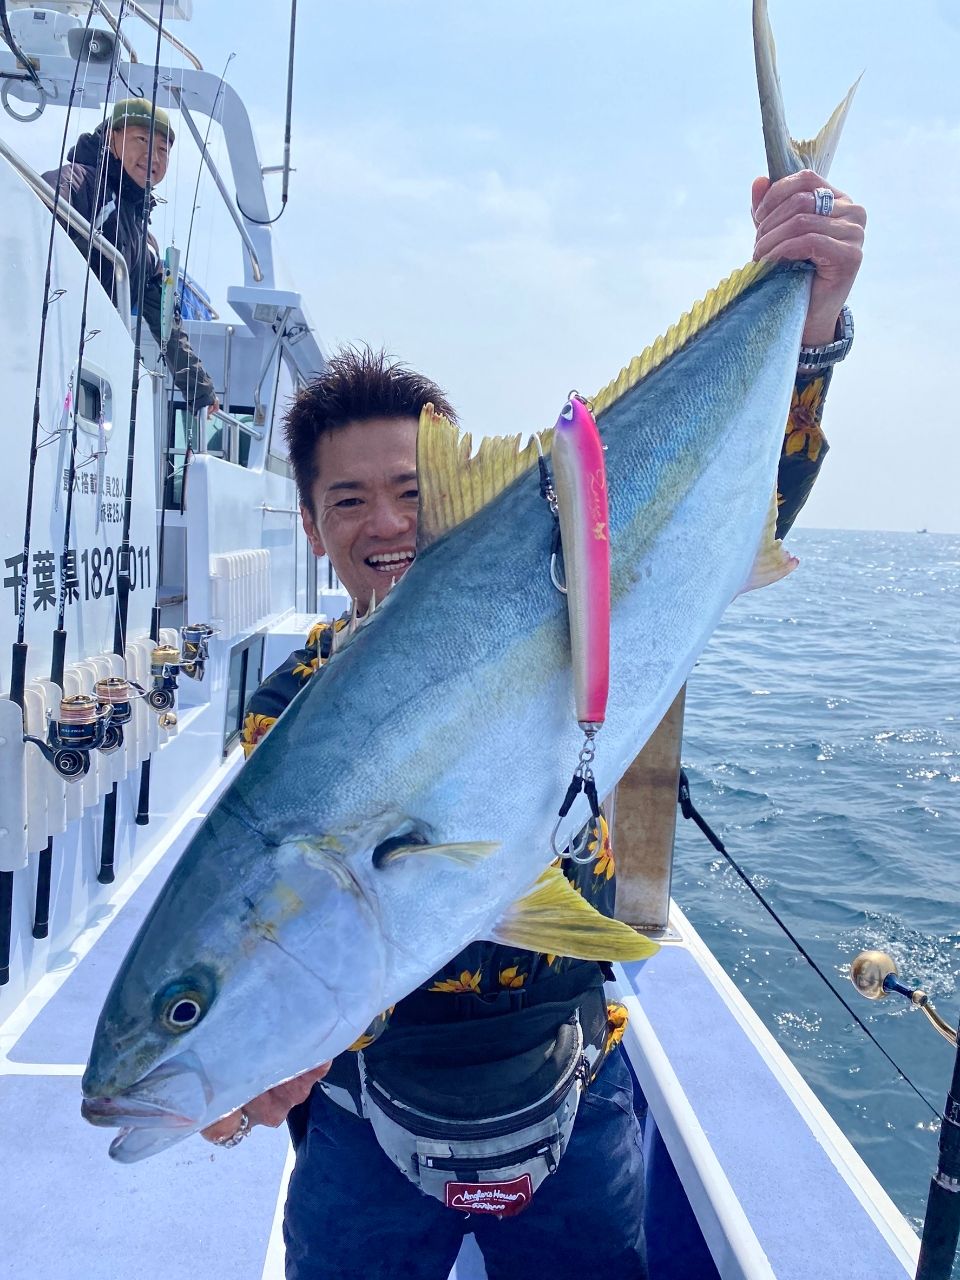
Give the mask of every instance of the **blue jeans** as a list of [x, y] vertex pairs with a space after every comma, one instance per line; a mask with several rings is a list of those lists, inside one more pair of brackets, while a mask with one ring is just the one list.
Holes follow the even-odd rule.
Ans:
[[579, 1280], [606, 1272], [618, 1280], [647, 1280], [643, 1223], [644, 1186], [640, 1126], [634, 1112], [632, 1078], [619, 1048], [613, 1053], [582, 1100], [568, 1147], [556, 1173], [546, 1178], [523, 1213], [507, 1219], [463, 1214], [420, 1192], [390, 1161], [378, 1144], [370, 1125], [331, 1102], [317, 1085], [311, 1095], [308, 1131], [299, 1145], [285, 1209], [286, 1280], [447, 1280], [465, 1234], [473, 1232], [484, 1258], [489, 1280]]

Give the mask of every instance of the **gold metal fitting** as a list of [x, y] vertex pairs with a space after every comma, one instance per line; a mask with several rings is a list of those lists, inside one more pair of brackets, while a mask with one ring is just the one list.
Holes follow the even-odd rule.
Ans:
[[170, 729], [176, 726], [178, 722], [177, 714], [168, 711], [159, 715], [158, 722], [159, 727], [165, 729]]
[[179, 664], [181, 657], [179, 649], [171, 646], [163, 645], [153, 648], [151, 655], [151, 664], [156, 666], [165, 665], [175, 665]]
[[[869, 999], [880, 999], [888, 994], [883, 985], [886, 978], [890, 976], [896, 978], [898, 973], [895, 963], [889, 955], [880, 951], [864, 951], [855, 958], [851, 965], [851, 979], [859, 992]], [[953, 1045], [957, 1046], [957, 1032], [937, 1012], [925, 992], [919, 989], [913, 990], [898, 985], [899, 993], [908, 996], [912, 1004], [921, 1010], [931, 1024], [943, 1038]]]
[[851, 963], [850, 978], [860, 994], [869, 999], [876, 1000], [882, 999], [888, 994], [883, 985], [888, 976], [897, 976], [898, 972], [896, 965], [889, 955], [881, 951], [870, 950], [861, 952]]
[[60, 705], [60, 719], [61, 723], [78, 724], [92, 724], [96, 723], [98, 712], [97, 701], [88, 694], [78, 694], [62, 698]]

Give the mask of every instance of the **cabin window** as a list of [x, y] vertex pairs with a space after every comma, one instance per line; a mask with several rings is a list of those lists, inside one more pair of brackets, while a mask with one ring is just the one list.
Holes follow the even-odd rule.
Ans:
[[102, 423], [105, 434], [109, 436], [113, 425], [113, 396], [110, 383], [104, 372], [84, 363], [75, 382], [74, 394], [78, 428], [90, 434], [98, 435]]
[[167, 510], [180, 510], [183, 490], [184, 464], [188, 445], [196, 453], [205, 452], [243, 467], [248, 466], [253, 435], [243, 429], [249, 426], [253, 432], [253, 409], [231, 409], [230, 414], [240, 424], [239, 428], [233, 428], [221, 419], [208, 416], [205, 409], [198, 416], [189, 412], [184, 402], [171, 404], [167, 435], [168, 466], [164, 500]]
[[242, 730], [245, 707], [247, 702], [261, 681], [264, 640], [262, 635], [257, 635], [238, 646], [231, 653], [229, 668], [224, 749], [225, 753], [239, 736]]

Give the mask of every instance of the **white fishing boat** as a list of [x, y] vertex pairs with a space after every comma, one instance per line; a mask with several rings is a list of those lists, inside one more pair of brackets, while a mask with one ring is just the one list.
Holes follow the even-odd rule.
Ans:
[[[0, 1074], [0, 1154], [7, 1188], [0, 1210], [0, 1272], [33, 1280], [76, 1280], [133, 1274], [144, 1280], [180, 1280], [197, 1273], [265, 1280], [283, 1275], [282, 1205], [292, 1157], [286, 1132], [261, 1130], [238, 1150], [224, 1151], [195, 1139], [133, 1167], [107, 1161], [104, 1135], [80, 1120], [80, 1080], [100, 1006], [117, 966], [160, 885], [209, 808], [240, 767], [243, 708], [251, 691], [299, 642], [317, 616], [338, 614], [346, 600], [306, 544], [279, 425], [284, 407], [300, 385], [324, 367], [323, 350], [301, 292], [282, 283], [275, 259], [274, 206], [241, 93], [198, 61], [175, 35], [192, 13], [190, 0], [115, 5], [7, 0], [6, 12], [34, 74], [0, 43], [2, 105], [23, 123], [0, 119], [0, 176], [6, 230], [0, 255], [8, 496], [0, 522], [4, 571], [0, 639]], [[672, 815], [665, 832], [636, 839], [645, 860], [622, 910], [661, 937], [659, 955], [616, 974], [631, 1019], [623, 1042], [647, 1108], [644, 1131], [651, 1272], [654, 1277], [892, 1280], [915, 1273], [919, 1243], [913, 1231], [669, 897]], [[55, 197], [22, 144], [32, 115], [102, 110], [134, 79], [150, 87], [161, 10], [163, 26], [156, 100], [192, 136], [235, 229], [237, 281], [225, 295], [229, 314], [184, 320], [185, 332], [213, 376], [222, 412], [207, 419], [189, 414], [146, 331], [135, 374], [135, 325], [118, 257], [93, 228], [95, 243], [118, 270], [116, 306], [51, 211]], [[203, 141], [211, 118], [223, 129], [230, 173], [220, 175]], [[460, 1280], [484, 1274], [469, 1236], [454, 1273]], [[115, 644], [120, 569], [129, 579], [129, 610]], [[31, 460], [30, 425], [38, 396], [38, 450]], [[62, 677], [57, 680], [56, 632], [66, 633]]]

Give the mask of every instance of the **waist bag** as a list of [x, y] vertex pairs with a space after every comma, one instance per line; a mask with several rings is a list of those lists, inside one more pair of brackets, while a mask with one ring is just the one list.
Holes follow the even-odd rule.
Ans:
[[606, 1003], [601, 986], [596, 984], [573, 1000], [543, 1004], [507, 1016], [427, 1027], [404, 1026], [358, 1055], [359, 1087], [357, 1093], [322, 1082], [328, 1097], [369, 1120], [380, 1146], [400, 1171], [422, 1191], [452, 1208], [472, 1214], [513, 1215], [522, 1211], [545, 1179], [556, 1170], [568, 1144], [583, 1091], [602, 1055], [606, 1033]]
[[[575, 1015], [559, 1029], [552, 1044], [543, 1046], [543, 1063], [522, 1089], [488, 1091], [482, 1119], [472, 1118], [479, 1097], [470, 1091], [477, 1068], [436, 1070], [432, 1081], [434, 1096], [430, 1104], [411, 1100], [410, 1091], [371, 1076], [361, 1055], [360, 1070], [366, 1114], [382, 1149], [411, 1182], [449, 1207], [472, 1213], [510, 1216], [523, 1210], [546, 1177], [555, 1171], [566, 1148], [589, 1071], [579, 1019]], [[481, 1069], [488, 1079], [495, 1066]]]

